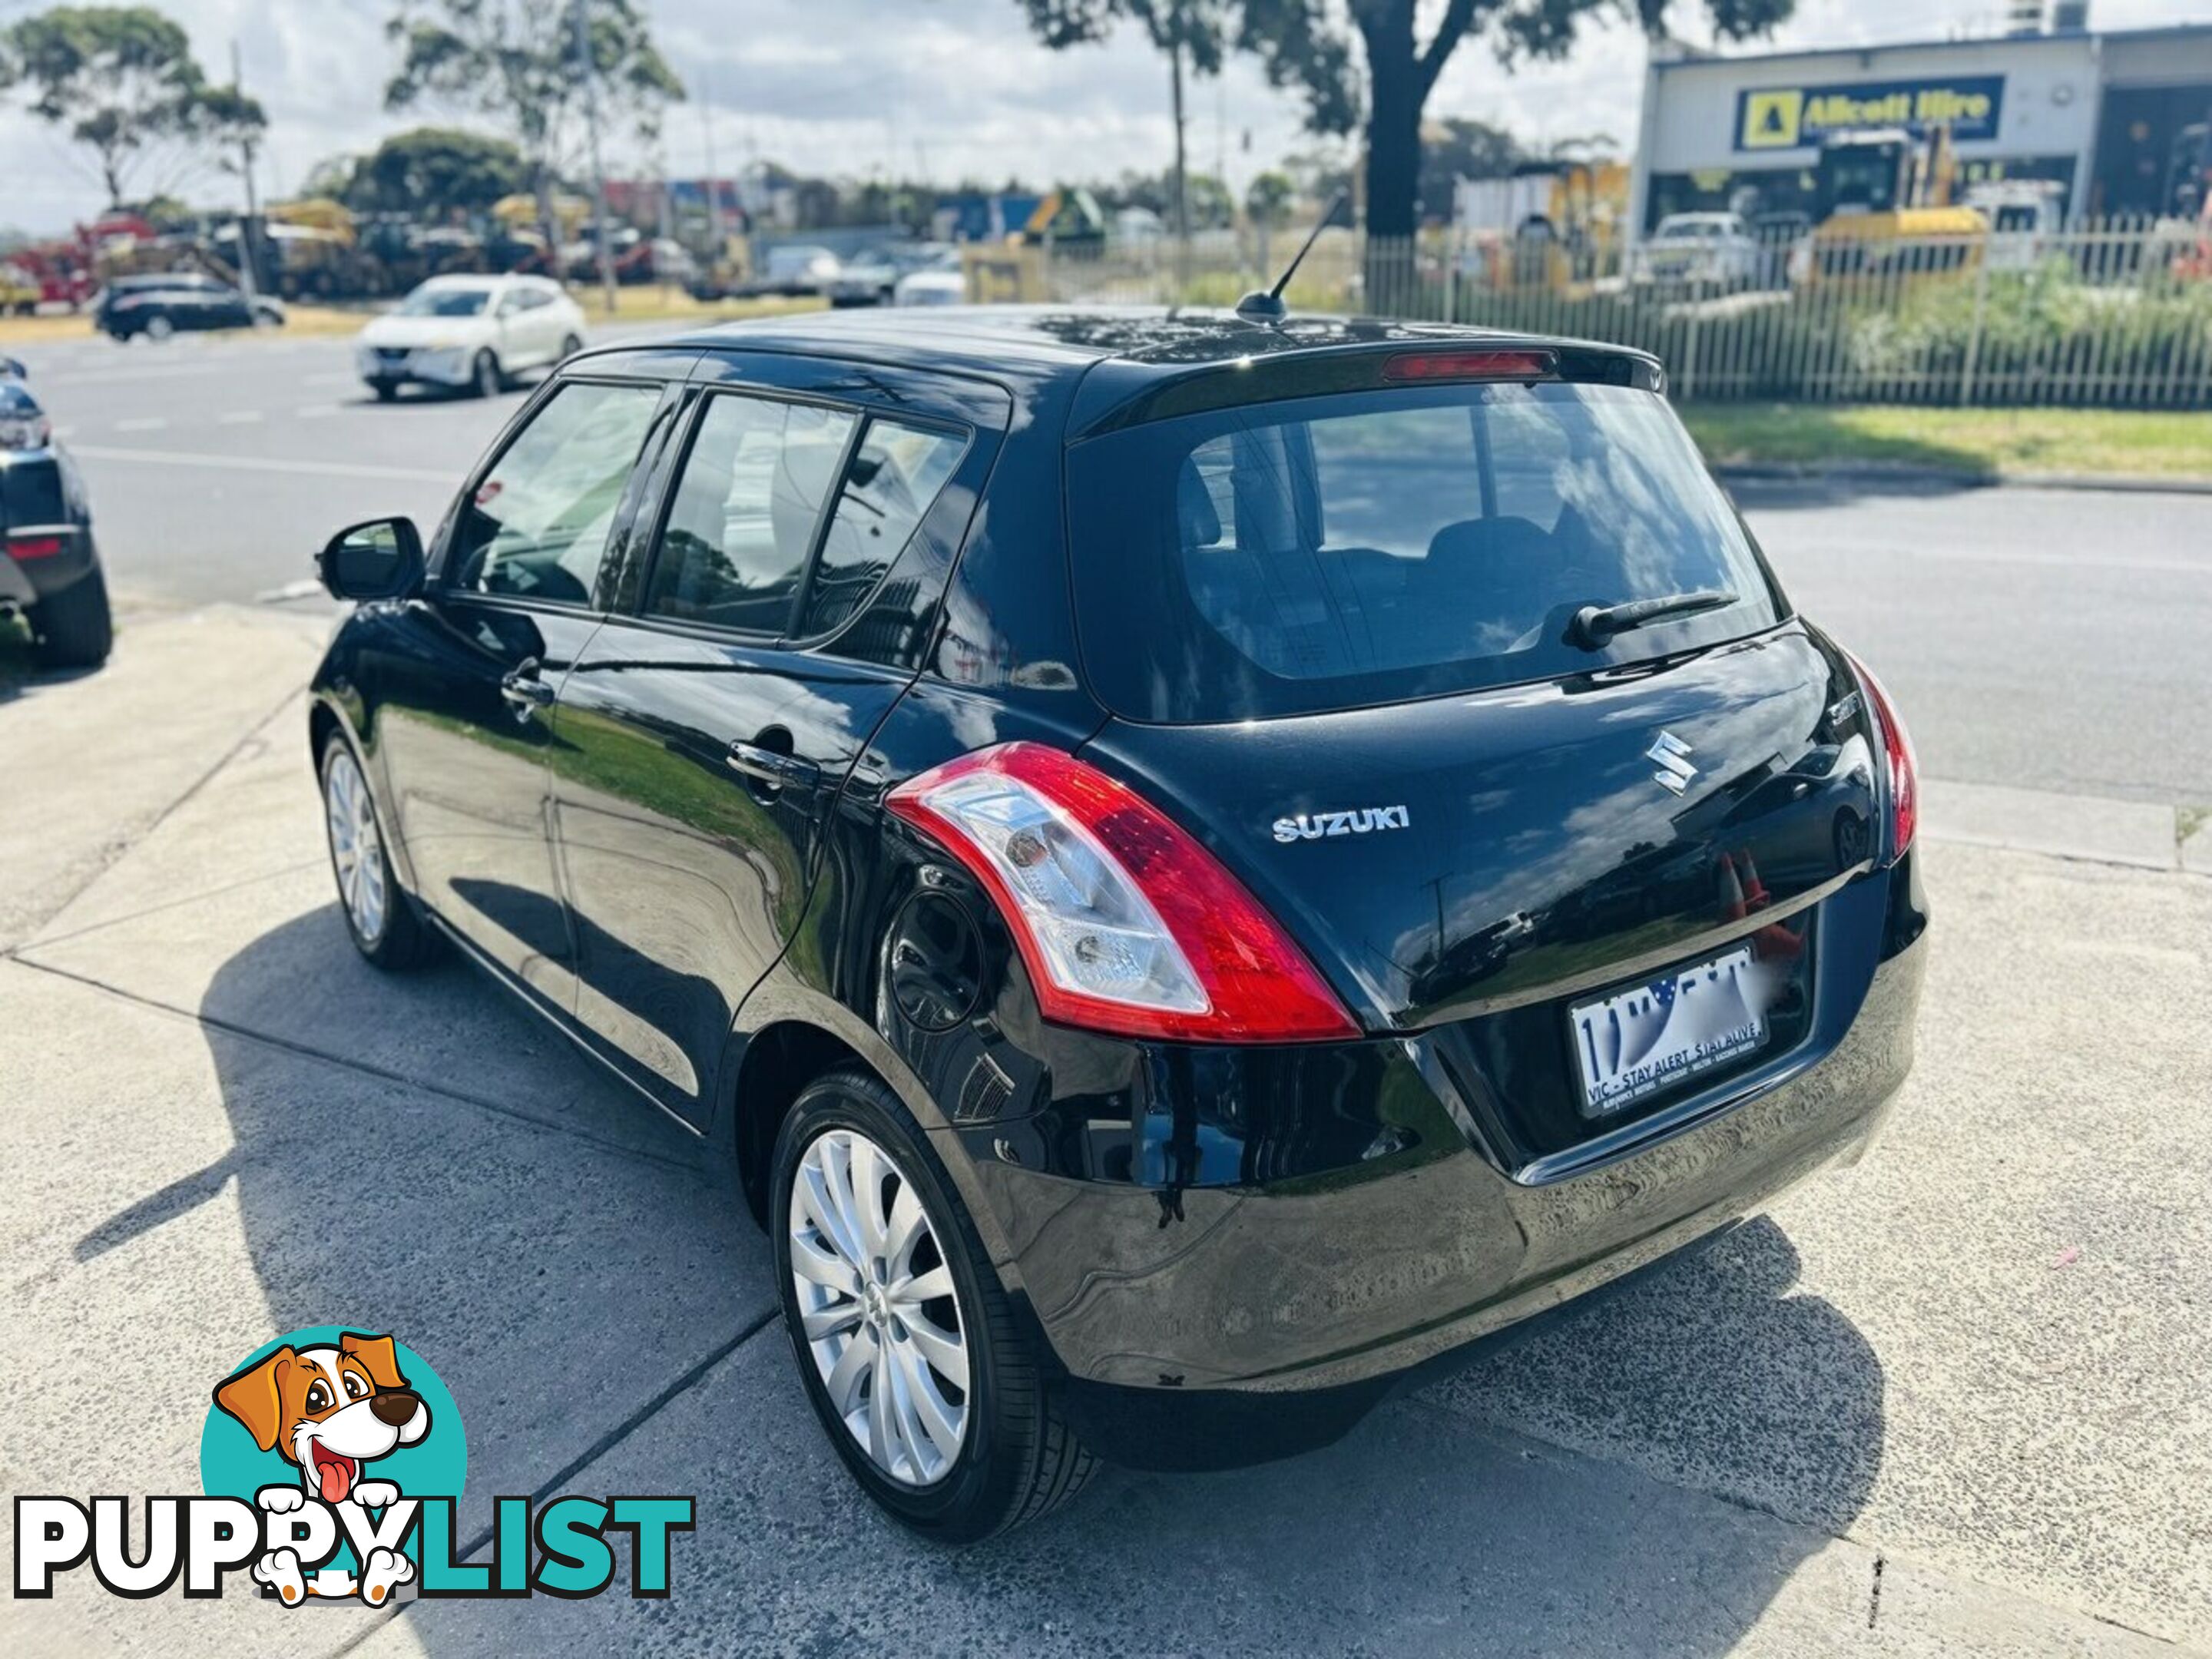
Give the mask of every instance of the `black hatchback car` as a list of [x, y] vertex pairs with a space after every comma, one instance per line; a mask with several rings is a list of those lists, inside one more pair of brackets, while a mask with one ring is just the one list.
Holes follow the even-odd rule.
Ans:
[[140, 336], [159, 343], [179, 332], [283, 326], [286, 319], [286, 310], [279, 300], [246, 293], [215, 277], [195, 272], [173, 272], [120, 277], [111, 283], [94, 304], [94, 325], [121, 343]]
[[1662, 366], [1631, 350], [1440, 327], [1211, 314], [979, 309], [770, 322], [574, 357], [519, 413], [428, 543], [396, 519], [343, 532], [321, 556], [331, 591], [359, 601], [315, 679], [311, 726], [343, 911], [357, 947], [392, 968], [450, 939], [734, 1166], [734, 1189], [768, 1229], [802, 1383], [860, 1484], [908, 1525], [964, 1540], [1045, 1513], [1106, 1459], [1152, 1467], [1227, 1467], [1326, 1443], [1430, 1363], [1710, 1233], [1868, 1144], [1909, 1066], [1924, 945], [1911, 750], [1881, 685], [1791, 605], [1664, 400]]

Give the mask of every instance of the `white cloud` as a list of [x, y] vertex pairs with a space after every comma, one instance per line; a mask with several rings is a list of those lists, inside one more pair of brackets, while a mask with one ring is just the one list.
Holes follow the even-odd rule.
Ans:
[[[754, 154], [805, 171], [862, 177], [884, 172], [996, 181], [1014, 174], [1036, 183], [1164, 167], [1171, 147], [1165, 64], [1131, 30], [1105, 46], [1051, 54], [1033, 44], [1016, 0], [647, 0], [664, 47], [702, 100], [671, 112], [664, 146], [668, 166], [683, 174], [703, 171], [708, 105], [721, 167]], [[404, 122], [381, 108], [393, 52], [383, 33], [388, 0], [156, 0], [188, 27], [203, 63], [220, 79], [234, 39], [240, 42], [246, 82], [272, 114], [264, 185], [276, 194], [296, 185], [316, 161], [336, 151], [366, 149]], [[1633, 30], [1618, 24], [1592, 28], [1571, 62], [1505, 72], [1480, 44], [1462, 49], [1431, 102], [1432, 114], [1478, 116], [1537, 139], [1605, 131], [1625, 141], [1635, 131], [1644, 46]], [[1237, 62], [1218, 83], [1195, 82], [1188, 99], [1193, 165], [1211, 169], [1220, 155], [1238, 179], [1302, 143], [1297, 100], [1269, 88], [1252, 64]], [[0, 220], [53, 231], [99, 209], [98, 183], [52, 133], [11, 107], [0, 119]], [[1799, 17], [1777, 38], [1784, 45], [1831, 45], [1994, 30], [2000, 0], [1800, 0]], [[2094, 21], [2106, 27], [2178, 21], [2176, 0], [2094, 0]], [[197, 193], [217, 200], [236, 184], [210, 174]]]

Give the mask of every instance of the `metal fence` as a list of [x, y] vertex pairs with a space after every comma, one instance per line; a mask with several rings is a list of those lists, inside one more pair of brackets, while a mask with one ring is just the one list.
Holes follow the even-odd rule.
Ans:
[[[1815, 234], [1682, 257], [1679, 248], [1579, 249], [1555, 241], [1443, 233], [1391, 242], [1335, 229], [1323, 234], [1291, 284], [1293, 308], [1465, 323], [1631, 344], [1662, 358], [1676, 398], [2212, 409], [2212, 228], [2170, 219], [2096, 222], [2063, 231], [1848, 240]], [[1248, 289], [1266, 284], [1302, 239], [1217, 232], [1181, 250], [1174, 243], [1039, 250], [1025, 296], [1060, 301], [1232, 304]]]

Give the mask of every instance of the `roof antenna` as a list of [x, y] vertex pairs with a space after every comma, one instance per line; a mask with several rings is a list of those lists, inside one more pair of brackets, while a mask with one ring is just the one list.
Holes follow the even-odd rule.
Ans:
[[1247, 321], [1261, 324], [1280, 323], [1287, 315], [1287, 306], [1281, 296], [1286, 286], [1325, 228], [1328, 228], [1349, 192], [1340, 190], [1330, 201], [1309, 236], [1270, 290], [1249, 292], [1235, 307], [1236, 314]]

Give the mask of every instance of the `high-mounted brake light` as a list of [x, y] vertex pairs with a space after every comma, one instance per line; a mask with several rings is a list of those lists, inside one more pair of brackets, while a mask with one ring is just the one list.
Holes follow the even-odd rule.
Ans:
[[1176, 1040], [1250, 1042], [1317, 1041], [1357, 1036], [1356, 1024], [1297, 945], [1242, 884], [1189, 835], [1127, 786], [1067, 753], [1020, 741], [974, 752], [916, 776], [890, 793], [888, 810], [939, 840], [993, 895], [1019, 946], [1044, 1018], [1060, 1024], [1122, 1035]]
[[1865, 664], [1854, 655], [1850, 659], [1870, 702], [1884, 747], [1891, 812], [1890, 860], [1901, 856], [1911, 845], [1917, 830], [1918, 796], [1917, 759], [1910, 737], [1883, 685]]
[[1518, 380], [1545, 377], [1556, 372], [1557, 354], [1543, 349], [1486, 349], [1402, 353], [1391, 356], [1385, 361], [1382, 374], [1386, 381], [1402, 382], [1469, 380]]

